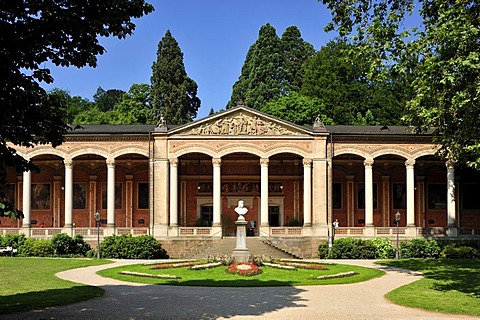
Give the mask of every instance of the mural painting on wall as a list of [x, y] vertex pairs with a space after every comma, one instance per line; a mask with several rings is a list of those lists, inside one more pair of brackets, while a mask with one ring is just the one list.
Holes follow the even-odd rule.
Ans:
[[[260, 182], [224, 182], [221, 187], [222, 193], [231, 194], [235, 193], [250, 194], [260, 194]], [[198, 187], [199, 192], [206, 193], [213, 193], [213, 184], [210, 182], [199, 182]], [[282, 183], [280, 182], [273, 182], [268, 184], [269, 193], [283, 193]]]
[[74, 183], [73, 186], [73, 209], [86, 209], [86, 184], [84, 183]]
[[31, 190], [32, 194], [31, 201], [31, 209], [34, 210], [49, 210], [50, 208], [50, 184], [32, 184], [32, 188]]
[[[122, 183], [115, 183], [115, 209], [122, 209]], [[107, 185], [106, 183], [102, 183], [102, 209], [107, 209]]]
[[249, 116], [239, 113], [239, 114], [222, 118], [215, 121], [205, 123], [189, 131], [188, 134], [199, 135], [278, 135], [295, 134], [294, 132], [271, 121], [261, 119], [256, 116]]

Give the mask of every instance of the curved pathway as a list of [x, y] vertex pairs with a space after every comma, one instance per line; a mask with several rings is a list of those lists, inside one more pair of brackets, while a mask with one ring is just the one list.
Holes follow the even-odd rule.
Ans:
[[337, 263], [344, 263], [382, 269], [388, 272], [385, 276], [361, 283], [342, 285], [287, 287], [241, 288], [225, 288], [148, 285], [126, 282], [100, 277], [95, 273], [99, 270], [121, 265], [141, 263], [143, 261], [119, 260], [112, 264], [71, 270], [56, 274], [62, 279], [101, 287], [107, 291], [103, 297], [70, 305], [7, 315], [2, 315], [2, 319], [206, 319], [303, 319], [367, 319], [371, 320], [402, 319], [479, 319], [470, 317], [439, 314], [395, 305], [387, 301], [383, 296], [389, 291], [419, 279], [421, 274], [376, 265], [371, 261], [333, 261]]

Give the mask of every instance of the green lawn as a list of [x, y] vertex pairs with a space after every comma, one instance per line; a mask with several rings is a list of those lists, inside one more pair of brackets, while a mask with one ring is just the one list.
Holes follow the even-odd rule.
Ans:
[[399, 288], [391, 292], [386, 295], [387, 299], [397, 304], [415, 308], [444, 313], [480, 316], [480, 260], [444, 260], [422, 259], [409, 259], [407, 260], [392, 261], [386, 262], [383, 261], [379, 264], [399, 267], [422, 272], [425, 276], [425, 278], [408, 285]]
[[100, 288], [78, 284], [60, 279], [55, 276], [56, 273], [71, 269], [89, 266], [110, 263], [109, 261], [103, 260], [76, 259], [25, 258], [15, 257], [0, 257], [0, 276], [1, 280], [0, 291], [0, 314], [31, 310], [34, 309], [69, 304], [103, 296], [104, 290]]
[[[342, 284], [359, 282], [382, 276], [385, 272], [378, 270], [354, 266], [337, 264], [327, 265], [328, 270], [312, 270], [308, 269], [284, 270], [265, 266], [261, 267], [263, 273], [253, 276], [242, 276], [225, 273], [226, 267], [224, 266], [201, 270], [191, 270], [187, 267], [180, 268], [160, 269], [152, 269], [153, 265], [133, 265], [107, 269], [99, 272], [101, 276], [114, 278], [120, 280], [151, 284], [168, 285], [234, 287], [282, 286], [324, 285], [331, 284]], [[176, 280], [141, 277], [120, 274], [121, 271], [129, 271], [143, 273], [181, 276], [181, 279], [174, 279]], [[342, 278], [323, 280], [315, 280], [310, 278], [322, 275], [329, 275], [341, 273], [350, 271], [356, 271], [358, 275]]]

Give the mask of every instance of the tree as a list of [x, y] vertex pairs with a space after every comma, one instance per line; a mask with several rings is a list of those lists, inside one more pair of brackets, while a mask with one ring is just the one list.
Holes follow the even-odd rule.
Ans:
[[[0, 106], [3, 120], [0, 124], [0, 198], [5, 198], [5, 185], [7, 169], [12, 168], [18, 172], [35, 169], [33, 164], [19, 156], [14, 149], [7, 146], [7, 141], [20, 146], [31, 147], [37, 144], [50, 143], [53, 147], [63, 142], [63, 135], [69, 128], [65, 122], [66, 110], [58, 96], [48, 94], [40, 85], [41, 82], [50, 83], [54, 80], [44, 63], [49, 62], [58, 66], [95, 67], [97, 63], [97, 55], [104, 53], [105, 49], [99, 44], [98, 36], [114, 36], [121, 39], [132, 33], [135, 27], [132, 18], [138, 18], [153, 11], [153, 7], [142, 0], [121, 0], [113, 2], [85, 2], [80, 5], [74, 0], [57, 0], [39, 1], [3, 1], [0, 10], [0, 42], [3, 46], [0, 50], [0, 78], [4, 81], [0, 89]], [[21, 213], [3, 209], [0, 214], [19, 217]]]
[[295, 26], [289, 26], [282, 35], [280, 42], [281, 42], [281, 51], [283, 54], [284, 86], [283, 93], [285, 95], [292, 91], [299, 92], [302, 84], [303, 74], [303, 65], [307, 60], [309, 58], [315, 54], [315, 48], [310, 44], [302, 39], [299, 29]]
[[372, 80], [367, 78], [368, 67], [363, 56], [349, 57], [348, 52], [354, 49], [354, 45], [348, 43], [342, 39], [337, 39], [329, 42], [304, 64], [304, 76], [300, 93], [306, 96], [319, 99], [325, 106], [326, 115], [337, 124], [346, 125], [356, 125], [367, 124], [364, 118], [369, 111], [370, 115], [368, 124], [399, 125], [405, 108], [405, 98], [402, 83], [392, 76], [388, 79]]
[[276, 100], [269, 102], [261, 108], [261, 111], [299, 125], [312, 125], [317, 117], [325, 124], [333, 124], [333, 120], [327, 116], [325, 106], [320, 99], [303, 96], [295, 92], [293, 92], [287, 96], [282, 97]]
[[282, 68], [282, 60], [280, 44], [280, 40], [277, 35], [274, 27], [267, 23], [259, 29], [259, 36], [257, 40], [249, 49], [239, 78], [233, 87], [231, 98], [226, 108], [236, 106], [238, 102], [242, 101], [247, 106], [255, 109], [259, 109], [269, 101], [277, 99], [281, 96], [281, 86], [284, 75]]
[[152, 66], [151, 89], [152, 103], [154, 110], [158, 116], [162, 116], [168, 123], [177, 124], [184, 124], [192, 121], [196, 116], [201, 104], [200, 100], [197, 96], [197, 91], [198, 87], [195, 81], [188, 77], [183, 62], [183, 54], [177, 42], [168, 29], [165, 35], [158, 44], [157, 59]]
[[281, 39], [277, 36], [275, 28], [268, 23], [260, 28], [258, 39], [249, 49], [239, 78], [236, 82], [233, 87], [231, 98], [227, 105], [227, 108], [235, 106], [241, 101], [246, 105], [255, 109], [261, 109], [267, 102], [275, 100], [287, 95], [293, 91], [298, 91], [300, 87], [302, 79], [302, 65], [315, 51], [312, 45], [304, 41], [301, 37], [300, 32], [296, 26], [291, 26], [287, 28], [283, 34]]
[[121, 101], [122, 101], [125, 91], [117, 89], [111, 89], [105, 90], [99, 86], [96, 92], [93, 97], [97, 108], [102, 111], [105, 112], [115, 109], [113, 108]]
[[[404, 118], [421, 132], [432, 129], [435, 143], [439, 145], [439, 155], [444, 158], [480, 169], [480, 138], [478, 134], [480, 127], [480, 114], [478, 106], [480, 95], [480, 5], [477, 1], [467, 0], [435, 0], [418, 2], [413, 0], [356, 0], [321, 0], [333, 13], [332, 22], [327, 26], [327, 30], [337, 29], [341, 35], [354, 35], [353, 39], [359, 46], [356, 55], [369, 54], [370, 77], [382, 77], [388, 69], [408, 75], [411, 80], [411, 97], [407, 104], [408, 115]], [[418, 15], [420, 22], [411, 29], [404, 28], [405, 18], [411, 14]]]
[[114, 109], [110, 113], [110, 119], [109, 123], [116, 124], [154, 124], [156, 119], [152, 113], [150, 102], [150, 95], [151, 87], [147, 84], [133, 84], [130, 88], [128, 92], [123, 95], [121, 102], [115, 105]]

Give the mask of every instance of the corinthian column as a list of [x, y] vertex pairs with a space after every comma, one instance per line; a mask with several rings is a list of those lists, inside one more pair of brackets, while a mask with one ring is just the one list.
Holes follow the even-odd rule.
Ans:
[[311, 208], [312, 204], [312, 192], [311, 171], [312, 159], [303, 159], [304, 175], [304, 193], [303, 197], [304, 199], [303, 203], [304, 211], [304, 226], [308, 227], [312, 225], [312, 212]]
[[261, 226], [267, 227], [269, 226], [268, 215], [268, 196], [269, 198], [268, 191], [268, 171], [269, 159], [267, 158], [260, 158], [261, 174], [261, 209]]
[[30, 228], [31, 216], [31, 171], [27, 171], [23, 172], [23, 206], [22, 210], [24, 215], [23, 222], [23, 228]]
[[71, 228], [73, 219], [73, 160], [64, 160], [65, 172], [65, 228]]
[[219, 158], [212, 159], [213, 169], [213, 219], [212, 226], [221, 226], [222, 201], [221, 196], [221, 159]]
[[407, 201], [406, 208], [407, 226], [415, 226], [415, 211], [414, 190], [415, 186], [414, 182], [414, 170], [415, 160], [411, 159], [405, 162], [406, 170], [406, 197]]
[[365, 226], [373, 226], [373, 167], [374, 159], [367, 159], [364, 161], [365, 171]]
[[107, 227], [114, 227], [115, 225], [115, 160], [107, 160], [106, 165], [107, 163]]
[[452, 161], [446, 161], [447, 171], [447, 211], [448, 227], [455, 227], [456, 212], [455, 197], [455, 163]]
[[170, 221], [170, 226], [178, 226], [178, 159], [169, 159], [170, 167]]

